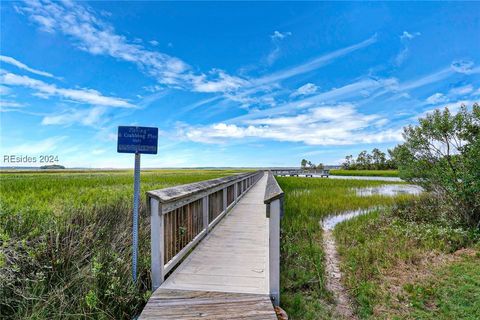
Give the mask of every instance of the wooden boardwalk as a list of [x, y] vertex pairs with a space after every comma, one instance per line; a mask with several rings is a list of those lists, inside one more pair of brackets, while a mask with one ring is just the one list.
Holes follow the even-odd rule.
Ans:
[[153, 294], [142, 313], [139, 319], [272, 319], [277, 319], [270, 297], [269, 272], [269, 220], [266, 216], [266, 207], [264, 199], [268, 175], [264, 175], [231, 209], [227, 215], [220, 221], [160, 286]]
[[211, 319], [220, 320], [236, 319], [277, 320], [269, 295], [260, 295], [241, 293], [212, 292], [202, 291], [173, 290], [160, 288], [155, 291], [141, 315], [139, 319], [146, 320], [167, 319], [171, 320], [176, 319]]

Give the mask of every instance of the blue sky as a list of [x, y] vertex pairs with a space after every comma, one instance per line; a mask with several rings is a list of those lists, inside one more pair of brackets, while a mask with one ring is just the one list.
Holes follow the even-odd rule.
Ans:
[[303, 157], [317, 163], [337, 164], [347, 155], [377, 147], [385, 151], [401, 141], [401, 128], [432, 109], [448, 106], [455, 111], [462, 102], [468, 105], [480, 100], [480, 3], [395, 2], [391, 3], [330, 2], [326, 3], [252, 2], [239, 3], [135, 2], [69, 2], [27, 1], [1, 3], [0, 93], [1, 97], [0, 155], [58, 155], [59, 163], [71, 167], [132, 167], [134, 155], [116, 154], [116, 134], [118, 125], [134, 125], [159, 127], [159, 155], [146, 155], [141, 159], [144, 167], [247, 166], [297, 166]]

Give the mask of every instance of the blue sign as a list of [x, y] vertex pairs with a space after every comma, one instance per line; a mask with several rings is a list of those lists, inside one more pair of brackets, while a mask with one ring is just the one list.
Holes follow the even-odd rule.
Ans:
[[120, 126], [118, 128], [118, 134], [117, 153], [127, 153], [150, 154], [157, 154], [158, 136], [158, 128], [148, 127]]

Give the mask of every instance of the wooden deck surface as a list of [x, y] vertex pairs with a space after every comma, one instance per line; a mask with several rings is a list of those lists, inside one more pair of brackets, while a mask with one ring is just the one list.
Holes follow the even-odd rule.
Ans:
[[175, 290], [158, 288], [150, 299], [139, 320], [168, 320], [176, 319], [180, 320], [189, 319], [216, 319], [214, 320], [226, 319], [277, 320], [271, 301], [269, 297], [265, 295], [261, 295], [240, 293], [232, 293], [197, 291]]
[[165, 281], [154, 293], [142, 313], [140, 319], [277, 319], [269, 296], [269, 229], [264, 200], [267, 178], [265, 174], [239, 201], [231, 210]]
[[267, 176], [265, 175], [238, 202], [210, 233], [166, 280], [160, 287], [167, 289], [196, 290], [261, 294], [269, 294], [268, 279], [268, 223], [265, 206], [263, 200], [265, 192]]

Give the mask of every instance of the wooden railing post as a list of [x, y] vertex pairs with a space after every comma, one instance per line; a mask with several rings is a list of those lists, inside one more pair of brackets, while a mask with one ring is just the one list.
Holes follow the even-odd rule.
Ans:
[[158, 200], [150, 197], [151, 225], [151, 271], [152, 283], [153, 291], [157, 289], [163, 283], [164, 279], [164, 218], [162, 213], [160, 204]]
[[204, 196], [202, 202], [203, 221], [203, 229], [207, 231], [205, 232], [208, 232], [209, 220], [209, 196], [207, 195], [208, 196]]
[[270, 292], [274, 305], [278, 306], [280, 302], [280, 227], [281, 207], [281, 203], [282, 199], [277, 199], [270, 203], [269, 233], [269, 261], [270, 271], [269, 269]]
[[280, 305], [280, 221], [283, 216], [283, 200], [284, 194], [271, 172], [269, 172], [267, 182], [264, 201], [266, 205], [266, 215], [269, 220], [269, 288], [270, 296], [275, 306]]
[[234, 203], [237, 203], [238, 201], [238, 184], [236, 181], [234, 184]]
[[228, 204], [227, 199], [228, 201], [227, 196], [227, 187], [225, 187], [224, 189], [223, 187], [222, 197], [223, 195], [222, 199], [223, 203], [223, 208], [222, 212], [225, 212], [227, 210]]

